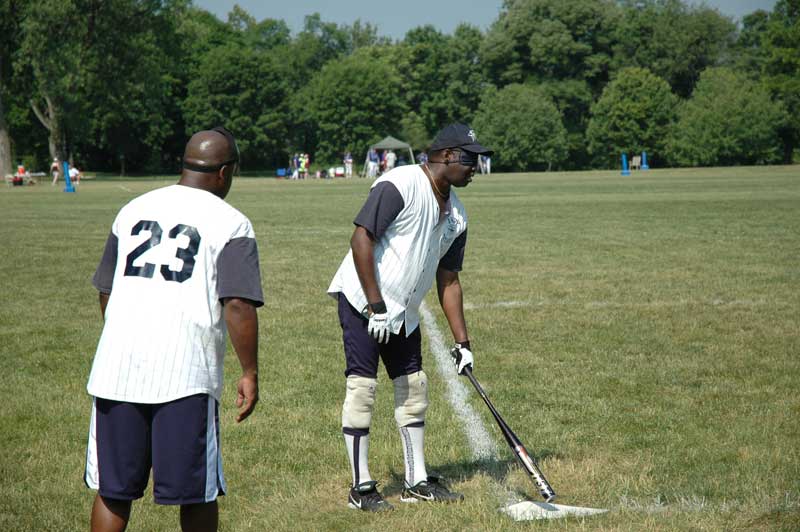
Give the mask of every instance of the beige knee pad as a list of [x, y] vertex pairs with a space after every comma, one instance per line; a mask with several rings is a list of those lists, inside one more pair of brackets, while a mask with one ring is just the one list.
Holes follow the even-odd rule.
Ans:
[[342, 415], [342, 426], [348, 428], [369, 429], [371, 422], [372, 412], [376, 394], [377, 383], [377, 379], [354, 375], [346, 377], [346, 394], [343, 406]]
[[399, 427], [403, 427], [413, 423], [417, 423], [424, 422], [425, 414], [428, 406], [427, 381], [427, 377], [424, 371], [419, 372], [399, 377], [393, 380], [394, 387], [395, 407], [395, 418]]

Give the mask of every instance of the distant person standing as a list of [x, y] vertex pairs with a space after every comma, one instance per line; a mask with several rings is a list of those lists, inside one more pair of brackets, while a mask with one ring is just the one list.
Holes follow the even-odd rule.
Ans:
[[367, 168], [367, 177], [372, 178], [377, 177], [379, 166], [379, 157], [377, 152], [374, 148], [370, 148], [367, 159], [368, 159]]
[[488, 155], [483, 155], [482, 158], [483, 173], [487, 175], [491, 174], [491, 157]]
[[385, 173], [386, 169], [386, 150], [381, 150], [379, 153], [379, 173], [381, 174]]
[[308, 153], [304, 153], [303, 156], [303, 176], [304, 180], [309, 178], [310, 164], [310, 156]]
[[347, 151], [345, 154], [343, 161], [345, 166], [345, 178], [352, 178], [353, 164], [353, 158], [351, 152]]
[[292, 160], [292, 174], [291, 178], [295, 180], [299, 179], [299, 174], [300, 158], [298, 153], [294, 153]]
[[307, 177], [306, 174], [306, 154], [304, 153], [300, 153], [299, 158], [299, 169], [300, 179], [304, 179]]
[[387, 172], [394, 169], [397, 160], [397, 156], [393, 150], [389, 150], [385, 156], [385, 171]]
[[52, 180], [51, 186], [55, 186], [57, 182], [61, 171], [58, 157], [55, 157], [52, 162], [50, 166], [50, 172], [53, 179]]
[[91, 514], [91, 531], [124, 531], [129, 521], [132, 501], [143, 496], [152, 468], [155, 503], [180, 506], [180, 524], [183, 531], [215, 531], [218, 525], [217, 497], [226, 493], [220, 451], [218, 408], [223, 386], [223, 367], [227, 334], [240, 361], [242, 373], [237, 385], [237, 423], [247, 419], [258, 402], [258, 325], [256, 309], [263, 304], [258, 253], [252, 225], [244, 215], [224, 201], [238, 168], [239, 154], [233, 135], [223, 127], [194, 134], [186, 145], [181, 176], [177, 184], [154, 190], [130, 201], [117, 214], [93, 280], [105, 322], [86, 388], [93, 399], [84, 481], [97, 492]]

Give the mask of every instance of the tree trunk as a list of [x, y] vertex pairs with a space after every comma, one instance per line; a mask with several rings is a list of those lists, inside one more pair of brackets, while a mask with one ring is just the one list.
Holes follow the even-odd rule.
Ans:
[[3, 58], [0, 58], [0, 176], [4, 176], [11, 173], [13, 168], [11, 148], [11, 141], [5, 116], [2, 98], [2, 91], [3, 81], [2, 76]]
[[48, 144], [51, 158], [59, 157], [61, 161], [66, 160], [66, 139], [63, 131], [60, 125], [60, 116], [57, 108], [53, 103], [52, 99], [46, 94], [42, 94], [47, 105], [46, 112], [42, 112], [34, 99], [30, 99], [30, 105], [36, 116], [49, 133]]
[[11, 173], [13, 168], [10, 137], [4, 114], [4, 109], [2, 99], [2, 95], [0, 92], [0, 176], [4, 176]]

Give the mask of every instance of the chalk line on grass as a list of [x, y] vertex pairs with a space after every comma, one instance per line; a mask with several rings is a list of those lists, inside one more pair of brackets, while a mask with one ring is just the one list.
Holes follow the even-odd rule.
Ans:
[[[432, 352], [434, 356], [439, 374], [444, 380], [448, 391], [447, 396], [450, 403], [459, 418], [470, 445], [474, 460], [497, 459], [497, 446], [480, 418], [467, 399], [467, 387], [459, 380], [442, 334], [426, 304], [422, 302], [420, 309], [421, 320], [427, 331]], [[521, 500], [518, 495], [498, 483], [492, 483], [499, 499], [504, 500], [502, 511], [517, 521], [561, 518], [569, 516], [585, 516], [608, 512], [608, 510], [560, 505]]]
[[468, 390], [464, 383], [460, 382], [441, 332], [438, 327], [433, 316], [423, 301], [420, 307], [420, 315], [427, 331], [432, 351], [440, 374], [444, 380], [448, 391], [448, 399], [453, 409], [460, 418], [472, 452], [473, 459], [478, 460], [496, 457], [497, 449], [496, 444], [487, 430], [480, 417], [468, 401]]
[[587, 309], [603, 309], [607, 308], [616, 309], [653, 309], [692, 306], [709, 306], [725, 308], [749, 308], [765, 306], [782, 306], [786, 304], [781, 301], [768, 301], [764, 299], [738, 299], [726, 300], [719, 298], [686, 299], [682, 298], [674, 300], [633, 301], [618, 301], [604, 300], [583, 302], [568, 299], [552, 300], [545, 299], [539, 300], [514, 300], [479, 303], [464, 303], [464, 310], [474, 310], [490, 308], [550, 307], [581, 307]]
[[117, 185], [117, 188], [119, 188], [127, 192], [133, 192], [133, 190], [129, 189], [129, 188], [122, 185]]

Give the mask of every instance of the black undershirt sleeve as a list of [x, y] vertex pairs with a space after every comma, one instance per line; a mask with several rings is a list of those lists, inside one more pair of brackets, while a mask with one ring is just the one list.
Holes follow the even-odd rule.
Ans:
[[385, 180], [372, 188], [364, 205], [354, 220], [354, 224], [363, 227], [377, 240], [381, 238], [389, 226], [404, 207], [404, 200], [395, 185]]
[[111, 293], [116, 265], [117, 259], [118, 238], [111, 231], [106, 242], [105, 248], [99, 264], [92, 279], [92, 283], [99, 292], [106, 294]]
[[447, 252], [440, 260], [439, 267], [452, 272], [458, 272], [462, 270], [467, 236], [467, 230], [465, 229], [453, 242]]
[[250, 300], [258, 307], [264, 305], [264, 300], [261, 285], [259, 262], [256, 240], [247, 236], [230, 240], [222, 250], [217, 260], [217, 290], [220, 299], [235, 297]]

